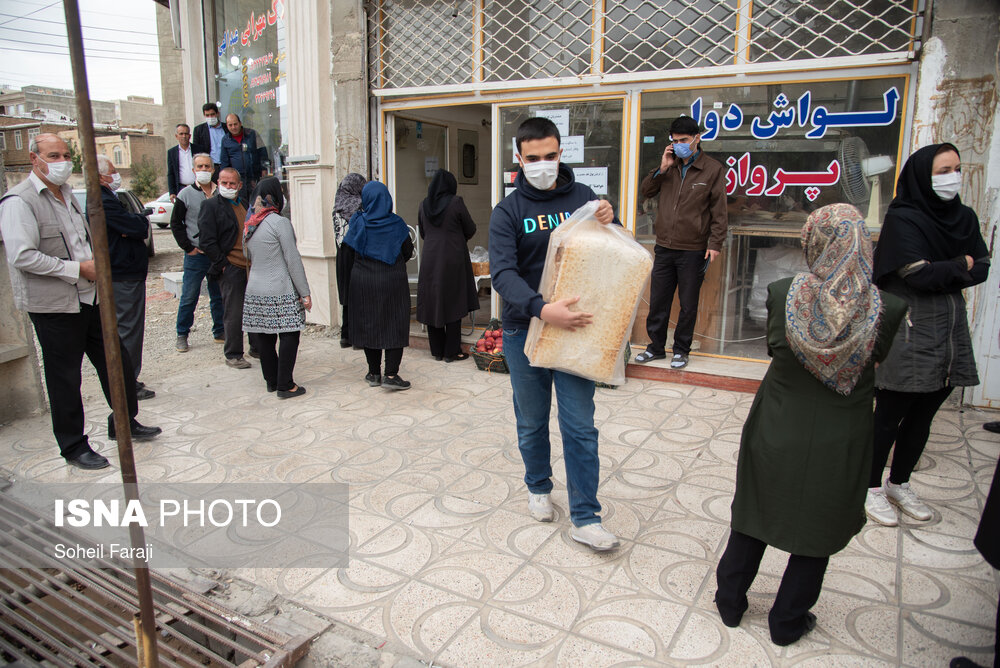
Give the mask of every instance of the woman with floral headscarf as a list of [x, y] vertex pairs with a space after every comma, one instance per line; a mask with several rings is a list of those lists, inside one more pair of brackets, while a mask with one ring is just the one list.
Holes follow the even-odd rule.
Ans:
[[767, 545], [792, 553], [768, 617], [771, 639], [778, 645], [790, 645], [815, 626], [816, 618], [809, 610], [818, 599], [829, 556], [841, 550], [865, 524], [864, 505], [872, 446], [874, 367], [887, 353], [906, 306], [899, 300], [878, 290], [871, 282], [872, 245], [861, 214], [848, 204], [835, 204], [813, 211], [802, 230], [802, 242], [809, 271], [768, 285], [767, 342], [772, 361], [749, 410], [740, 445], [730, 538], [717, 570], [718, 587], [715, 602], [725, 625], [737, 627], [748, 606], [746, 594], [753, 581]]
[[[912, 518], [923, 522], [934, 517], [930, 508], [919, 500], [908, 480], [927, 443], [933, 417], [954, 388], [979, 385], [962, 290], [985, 281], [990, 267], [989, 252], [981, 235], [979, 221], [974, 211], [962, 203], [958, 193], [961, 182], [961, 160], [955, 145], [945, 143], [926, 146], [912, 154], [901, 169], [895, 197], [888, 207], [874, 259], [874, 280], [880, 288], [907, 301], [910, 313], [896, 337], [891, 353], [876, 373], [875, 441], [866, 511], [871, 520], [890, 527], [899, 523], [895, 506]], [[889, 452], [895, 447], [889, 477], [881, 483]]]
[[268, 392], [276, 391], [279, 400], [303, 395], [306, 389], [292, 380], [301, 330], [304, 326], [304, 311], [311, 309], [310, 291], [290, 220], [280, 215], [284, 199], [279, 180], [273, 176], [259, 181], [251, 197], [251, 204], [244, 230], [244, 250], [250, 265], [243, 310], [243, 331], [247, 332], [252, 346], [259, 352], [262, 372]]

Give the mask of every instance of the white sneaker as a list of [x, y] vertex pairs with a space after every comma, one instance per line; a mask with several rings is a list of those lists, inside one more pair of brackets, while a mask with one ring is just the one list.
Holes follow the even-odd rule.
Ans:
[[611, 533], [603, 528], [602, 524], [598, 522], [585, 525], [581, 527], [574, 526], [570, 531], [571, 538], [590, 547], [596, 551], [604, 551], [614, 549], [620, 546], [619, 540]]
[[920, 501], [910, 487], [909, 482], [896, 485], [887, 480], [884, 487], [886, 498], [893, 504], [897, 506], [907, 515], [917, 520], [923, 521], [930, 520], [933, 516], [931, 509], [925, 504]]
[[873, 521], [884, 526], [897, 526], [898, 522], [898, 517], [895, 510], [886, 498], [886, 494], [883, 487], [878, 487], [874, 488], [869, 488], [866, 495], [865, 508], [866, 515]]
[[551, 522], [554, 518], [554, 512], [549, 493], [537, 494], [529, 492], [529, 502], [528, 506], [529, 512], [534, 519], [541, 522]]

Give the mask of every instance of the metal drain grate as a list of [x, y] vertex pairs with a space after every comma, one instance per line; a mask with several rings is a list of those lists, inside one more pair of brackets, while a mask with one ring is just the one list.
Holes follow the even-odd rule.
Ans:
[[[55, 528], [49, 521], [5, 494], [0, 499], [0, 659], [56, 666], [135, 666], [137, 653], [134, 620], [138, 610], [135, 576], [129, 567], [107, 559], [93, 559], [97, 568], [68, 568], [54, 557], [54, 545], [70, 540], [65, 530]], [[312, 636], [293, 636], [271, 629], [227, 609], [151, 570], [160, 666], [195, 668], [213, 667], [291, 666], [307, 652]], [[14, 567], [26, 563], [45, 564], [36, 568]], [[87, 544], [75, 536], [74, 543]]]

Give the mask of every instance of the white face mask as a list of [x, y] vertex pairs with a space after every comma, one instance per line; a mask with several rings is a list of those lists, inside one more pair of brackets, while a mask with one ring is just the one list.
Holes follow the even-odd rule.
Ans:
[[934, 192], [944, 201], [949, 201], [953, 199], [958, 195], [961, 185], [962, 180], [961, 173], [956, 171], [946, 174], [932, 175], [931, 181]]
[[196, 171], [195, 176], [196, 182], [200, 185], [204, 185], [210, 182], [212, 178], [213, 173], [210, 171]]
[[559, 160], [554, 161], [543, 161], [527, 162], [523, 164], [522, 168], [528, 182], [534, 187], [539, 190], [548, 190], [552, 188], [556, 181], [559, 169]]
[[47, 162], [48, 173], [46, 177], [48, 181], [57, 186], [60, 186], [66, 183], [72, 171], [73, 167], [72, 162], [68, 161], [62, 161], [58, 162]]
[[117, 172], [111, 175], [112, 180], [108, 187], [113, 191], [117, 191], [121, 186], [122, 182], [121, 175]]
[[212, 117], [207, 117], [207, 121], [210, 126], [214, 127], [218, 125], [219, 123], [219, 119], [216, 115]]
[[231, 200], [235, 199], [238, 193], [238, 189], [232, 189], [219, 185], [219, 191], [222, 197]]

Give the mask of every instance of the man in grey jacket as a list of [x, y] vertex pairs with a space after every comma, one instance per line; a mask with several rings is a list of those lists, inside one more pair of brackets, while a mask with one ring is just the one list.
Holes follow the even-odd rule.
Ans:
[[[97, 371], [106, 399], [110, 402], [107, 368], [101, 327], [89, 225], [67, 182], [72, 169], [70, 150], [65, 141], [53, 134], [40, 134], [30, 141], [29, 150], [32, 172], [25, 181], [11, 189], [0, 202], [0, 231], [3, 237], [16, 308], [29, 313], [41, 348], [53, 429], [61, 454], [69, 464], [85, 469], [100, 469], [109, 466], [108, 460], [92, 449], [84, 432], [84, 412], [80, 388], [82, 359], [85, 353]], [[149, 439], [160, 433], [161, 428], [142, 426], [135, 418], [138, 410], [132, 364], [123, 345], [121, 353], [132, 435], [135, 440]]]

